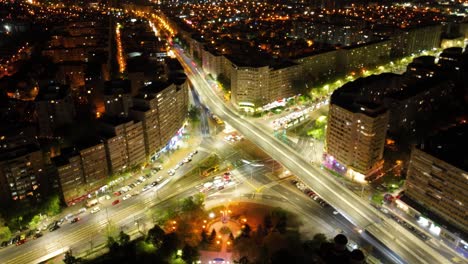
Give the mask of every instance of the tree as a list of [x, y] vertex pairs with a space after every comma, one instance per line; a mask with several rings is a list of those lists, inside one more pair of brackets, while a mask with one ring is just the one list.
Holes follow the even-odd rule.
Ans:
[[110, 236], [107, 237], [107, 241], [106, 245], [109, 249], [110, 252], [118, 252], [119, 246], [119, 245], [116, 241], [114, 237]]
[[61, 211], [61, 204], [60, 199], [58, 195], [52, 195], [47, 202], [47, 213], [49, 216], [53, 216], [59, 214]]
[[208, 239], [209, 242], [212, 243], [215, 241], [217, 234], [215, 229], [213, 228], [211, 233]]
[[197, 208], [197, 207], [192, 197], [188, 197], [182, 200], [182, 202], [181, 207], [182, 211], [186, 213], [186, 212], [190, 212]]
[[209, 241], [208, 235], [206, 231], [205, 230], [204, 228], [201, 233], [201, 242], [204, 243], [208, 243]]
[[245, 256], [243, 256], [243, 258], [242, 256], [238, 262], [240, 264], [249, 264], [249, 261], [247, 257]]
[[163, 242], [165, 234], [164, 230], [160, 227], [160, 226], [156, 225], [154, 227], [149, 230], [147, 234], [146, 241], [151, 243], [158, 249], [160, 248]]
[[193, 105], [191, 105], [188, 112], [189, 117], [192, 122], [195, 122], [199, 121], [200, 111], [201, 110], [197, 107]]
[[194, 195], [193, 198], [194, 203], [200, 208], [204, 208], [204, 205], [205, 197], [204, 193], [198, 193]]
[[129, 244], [130, 240], [130, 236], [122, 231], [120, 231], [119, 236], [119, 244], [122, 246], [127, 246]]
[[250, 225], [246, 224], [245, 223], [242, 227], [241, 232], [241, 236], [244, 237], [250, 237], [251, 228]]
[[171, 256], [176, 252], [178, 247], [179, 241], [177, 234], [178, 233], [172, 232], [171, 233], [165, 234], [163, 240], [163, 242], [158, 252], [160, 253], [162, 258], [167, 258]]
[[39, 215], [35, 215], [30, 221], [28, 225], [30, 229], [36, 229], [38, 224], [39, 224], [40, 220], [41, 220]]
[[303, 245], [304, 245], [304, 249], [307, 251], [317, 252], [320, 248], [322, 244], [327, 242], [327, 238], [324, 234], [320, 233], [316, 233], [318, 234], [315, 234], [312, 240], [305, 241]]
[[273, 226], [272, 219], [270, 214], [266, 214], [268, 215], [265, 215], [263, 221], [266, 232], [267, 231], [271, 230], [271, 229]]
[[9, 228], [10, 227], [5, 226], [4, 227], [0, 227], [0, 241], [5, 241], [10, 239], [12, 234]]
[[199, 256], [200, 256], [199, 252], [197, 248], [186, 244], [183, 249], [182, 252], [182, 259], [187, 263], [193, 263], [199, 260]]
[[80, 263], [81, 261], [80, 259], [73, 256], [71, 250], [69, 250], [65, 253], [63, 261], [66, 264], [73, 264]]

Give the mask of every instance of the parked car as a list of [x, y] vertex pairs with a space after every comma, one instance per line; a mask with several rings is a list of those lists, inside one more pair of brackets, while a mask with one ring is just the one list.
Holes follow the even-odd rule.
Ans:
[[8, 241], [3, 241], [0, 246], [1, 246], [1, 248], [7, 247], [8, 245]]
[[76, 217], [72, 219], [71, 222], [72, 224], [77, 222], [81, 220], [80, 219], [79, 217]]
[[36, 233], [33, 237], [33, 239], [36, 239], [41, 237], [44, 235], [41, 233]]
[[118, 199], [114, 201], [113, 200], [112, 205], [116, 205], [120, 203], [120, 199], [119, 201]]
[[60, 228], [60, 226], [58, 225], [54, 225], [48, 230], [51, 232], [52, 232]]
[[[127, 194], [121, 199], [126, 200], [128, 199], [131, 198], [131, 194]], [[119, 202], [119, 200], [115, 200], [117, 201], [114, 201], [113, 205], [120, 203]]]
[[18, 240], [20, 241], [16, 242], [16, 246], [19, 246], [25, 243], [26, 243], [27, 240], [25, 239], [21, 239], [23, 240]]
[[93, 214], [99, 212], [100, 211], [100, 207], [99, 206], [95, 206], [97, 207], [92, 208], [90, 212]]

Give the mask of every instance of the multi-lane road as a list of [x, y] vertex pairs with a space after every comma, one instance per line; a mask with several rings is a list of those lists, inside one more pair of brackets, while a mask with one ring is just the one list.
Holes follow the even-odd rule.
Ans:
[[269, 133], [260, 128], [250, 119], [240, 115], [234, 110], [223, 102], [211, 87], [197, 68], [193, 66], [192, 61], [186, 57], [181, 49], [176, 47], [176, 55], [185, 68], [189, 78], [194, 86], [198, 90], [202, 100], [212, 111], [236, 129], [243, 135], [256, 144], [273, 158], [281, 163], [334, 207], [338, 209], [347, 219], [367, 233], [375, 237], [408, 263], [449, 263], [451, 262], [425, 243], [394, 222], [388, 220], [381, 213], [350, 191], [330, 177], [318, 168], [310, 164], [296, 152], [288, 146], [278, 141]]

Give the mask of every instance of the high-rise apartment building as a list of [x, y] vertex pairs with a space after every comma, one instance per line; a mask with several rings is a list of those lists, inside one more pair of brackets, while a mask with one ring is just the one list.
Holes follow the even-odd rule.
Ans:
[[[407, 174], [407, 179], [405, 185], [405, 197], [409, 198], [415, 203], [436, 215], [465, 233], [468, 232], [468, 198], [466, 194], [468, 187], [468, 157], [466, 150], [468, 147], [468, 125], [464, 124], [440, 132], [423, 143], [413, 148]], [[442, 222], [437, 224], [444, 225]]]
[[118, 118], [106, 116], [100, 121], [100, 128], [105, 135], [107, 139], [105, 140], [107, 152], [107, 157], [109, 161], [109, 167], [112, 172], [116, 172], [121, 170], [127, 166], [133, 166], [142, 163], [146, 160], [145, 144], [142, 121], [135, 121], [125, 118]]
[[39, 177], [43, 170], [44, 165], [42, 152], [37, 145], [29, 144], [14, 148], [5, 150], [0, 150], [0, 201], [3, 203], [7, 203], [13, 200], [22, 200], [29, 196], [33, 197], [37, 195], [39, 191]]
[[161, 141], [160, 136], [159, 116], [158, 107], [158, 101], [156, 96], [151, 94], [140, 94], [133, 98], [134, 101], [134, 105], [130, 111], [130, 115], [134, 120], [138, 120], [142, 122], [143, 126], [145, 144], [145, 148], [147, 156], [151, 156], [161, 149], [164, 143], [167, 143]]
[[349, 86], [338, 89], [334, 92], [331, 99], [327, 130], [326, 144], [327, 162], [336, 169], [358, 180], [370, 179], [383, 165], [383, 153], [387, 127], [388, 123], [388, 112], [383, 106], [358, 98], [356, 91], [353, 86]]
[[[157, 135], [156, 131], [147, 131], [150, 129], [159, 128], [159, 134], [160, 144], [163, 145], [167, 144], [171, 138], [175, 136], [178, 130], [182, 127], [187, 116], [188, 102], [188, 82], [185, 75], [184, 75], [177, 79], [173, 79], [167, 82], [153, 82], [142, 89], [140, 98], [146, 96], [146, 99], [155, 98], [155, 100], [147, 103], [148, 111], [152, 110], [154, 109], [156, 113], [148, 113], [148, 115], [153, 117], [147, 119], [144, 123], [147, 130], [145, 133], [149, 136], [152, 134]], [[135, 117], [139, 120], [143, 120], [141, 111], [136, 108], [134, 109]], [[158, 121], [154, 120], [154, 115], [157, 115]], [[153, 148], [150, 144], [147, 149], [151, 150]], [[148, 143], [151, 143], [151, 139], [148, 137]], [[157, 142], [153, 142], [154, 146], [158, 143]], [[154, 153], [148, 153], [151, 155]]]
[[104, 144], [100, 142], [98, 143], [91, 141], [87, 142], [89, 143], [79, 146], [79, 151], [81, 158], [85, 180], [87, 184], [91, 187], [95, 186], [98, 187], [102, 180], [108, 177], [108, 170], [105, 149]]
[[114, 80], [108, 81], [104, 83], [104, 101], [105, 111], [107, 116], [120, 117], [127, 117], [129, 108], [132, 106], [131, 83], [129, 80], [118, 79]]
[[64, 200], [67, 204], [71, 203], [83, 193], [82, 188], [86, 186], [84, 177], [82, 164], [81, 157], [78, 151], [73, 148], [61, 150], [61, 155], [53, 158], [52, 160], [54, 164], [57, 169], [57, 176], [60, 187]]
[[75, 116], [75, 109], [68, 85], [61, 85], [52, 83], [44, 87], [40, 88], [39, 92], [35, 99], [36, 112], [39, 130], [39, 136], [44, 137], [51, 137], [56, 129], [66, 124], [72, 123]]

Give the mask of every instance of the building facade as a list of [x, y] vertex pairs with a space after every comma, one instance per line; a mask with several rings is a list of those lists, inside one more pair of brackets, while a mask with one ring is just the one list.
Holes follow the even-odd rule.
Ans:
[[36, 197], [39, 193], [39, 179], [44, 167], [43, 155], [40, 149], [35, 145], [30, 144], [14, 148], [0, 150], [0, 200], [3, 203], [8, 203], [12, 201], [20, 201], [25, 199], [28, 197]]
[[70, 93], [70, 89], [68, 85], [51, 84], [41, 89], [35, 99], [35, 104], [37, 120], [38, 124], [39, 136], [45, 137], [49, 137], [53, 136], [55, 129], [66, 124], [72, 123], [76, 113], [72, 97]]
[[326, 143], [327, 162], [332, 166], [339, 171], [348, 175], [357, 180], [367, 180], [374, 176], [383, 166], [383, 153], [388, 122], [388, 112], [382, 105], [378, 105], [370, 102], [360, 101], [355, 98], [354, 91], [350, 91], [349, 95], [344, 93], [338, 89], [332, 96], [330, 106], [326, 136]]
[[439, 134], [420, 145], [413, 148], [407, 174], [407, 179], [405, 185], [405, 195], [415, 202], [443, 219], [463, 232], [468, 232], [468, 199], [466, 192], [468, 185], [468, 173], [466, 149], [467, 145], [466, 140], [468, 133], [468, 126], [464, 125], [452, 128]]

